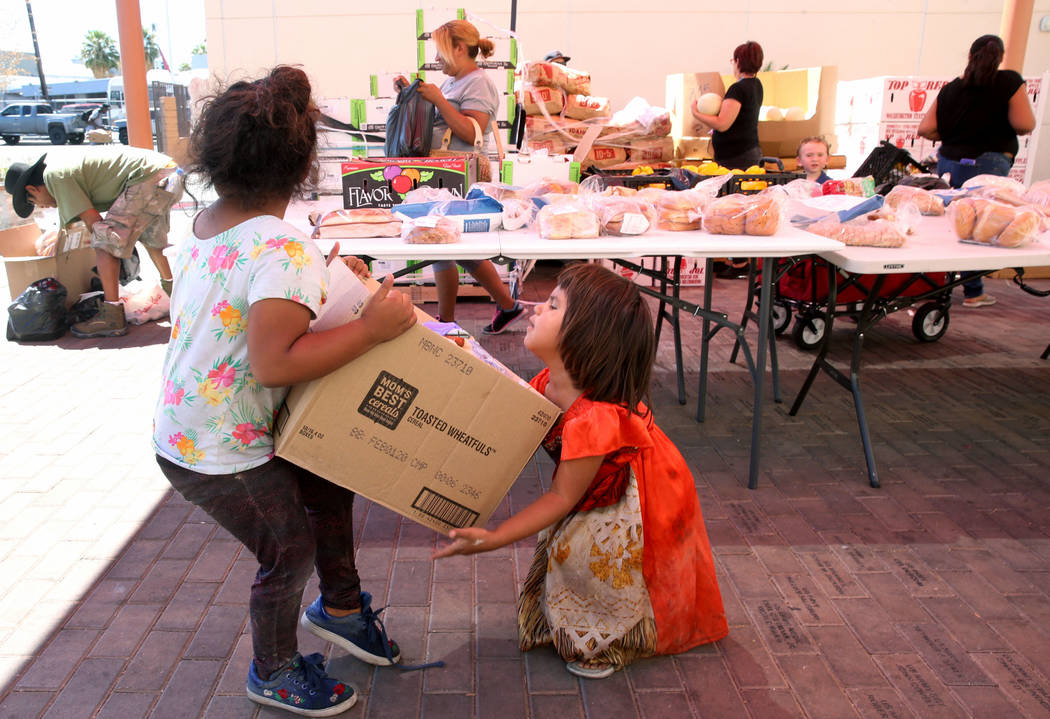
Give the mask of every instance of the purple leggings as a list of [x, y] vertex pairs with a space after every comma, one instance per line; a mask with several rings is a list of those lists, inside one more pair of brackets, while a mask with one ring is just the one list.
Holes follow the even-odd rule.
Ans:
[[252, 552], [260, 565], [251, 589], [249, 607], [255, 666], [260, 676], [266, 677], [289, 661], [297, 650], [296, 633], [304, 589], [316, 565], [324, 605], [345, 610], [360, 608], [360, 583], [354, 559], [352, 507], [355, 494], [277, 457], [258, 467], [234, 474], [208, 475], [183, 468], [158, 455], [157, 460], [166, 478], [186, 500], [199, 506]]

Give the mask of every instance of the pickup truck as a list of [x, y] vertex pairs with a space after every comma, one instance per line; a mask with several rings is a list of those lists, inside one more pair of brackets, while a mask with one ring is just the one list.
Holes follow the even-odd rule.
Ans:
[[85, 139], [86, 124], [80, 114], [72, 113], [55, 113], [51, 105], [34, 103], [8, 105], [0, 113], [0, 136], [7, 145], [17, 144], [22, 136], [39, 135], [47, 136], [54, 145], [71, 144], [81, 144]]

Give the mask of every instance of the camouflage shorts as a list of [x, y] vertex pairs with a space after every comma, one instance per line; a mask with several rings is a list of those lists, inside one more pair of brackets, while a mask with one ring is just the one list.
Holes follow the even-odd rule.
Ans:
[[162, 249], [168, 245], [168, 234], [170, 227], [170, 209], [182, 196], [182, 176], [175, 167], [163, 169], [142, 182], [126, 187], [114, 202], [103, 219], [93, 225], [91, 246], [119, 258], [127, 258], [131, 256], [136, 242], [141, 241], [146, 247]]

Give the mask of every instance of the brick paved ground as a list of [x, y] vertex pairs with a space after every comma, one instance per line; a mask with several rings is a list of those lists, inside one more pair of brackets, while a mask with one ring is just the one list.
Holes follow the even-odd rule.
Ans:
[[[1050, 363], [1037, 358], [1049, 340], [1048, 305], [999, 280], [988, 282], [1001, 303], [981, 310], [954, 309], [949, 334], [937, 344], [918, 345], [902, 312], [870, 332], [863, 378], [883, 489], [868, 488], [850, 397], [825, 377], [820, 379], [798, 418], [787, 417], [786, 404], [766, 406], [765, 468], [758, 491], [746, 490], [752, 386], [742, 368], [726, 363], [731, 344], [723, 334], [715, 342], [707, 423], [696, 424], [696, 361], [689, 362], [689, 404], [676, 403], [669, 342], [662, 342], [652, 399], [659, 421], [692, 465], [716, 556], [731, 628], [729, 639], [679, 656], [645, 660], [604, 681], [575, 680], [550, 650], [518, 653], [514, 627], [516, 591], [532, 557], [530, 543], [479, 557], [430, 562], [436, 535], [362, 500], [358, 505], [359, 565], [408, 661], [444, 659], [446, 668], [409, 673], [371, 669], [335, 651], [332, 667], [361, 689], [361, 701], [347, 717], [829, 717], [1050, 717], [1050, 454]], [[0, 717], [271, 717], [244, 698], [243, 684], [250, 653], [245, 627], [252, 561], [225, 532], [166, 488], [149, 452], [150, 419], [168, 326], [150, 323], [110, 342], [63, 339], [38, 345], [1, 344], [0, 472]], [[551, 462], [537, 455], [499, 510], [500, 517], [529, 501], [549, 482]], [[520, 329], [482, 342], [524, 376], [540, 368], [522, 348]], [[791, 401], [811, 357], [779, 341], [785, 397]], [[717, 303], [736, 314], [742, 302], [743, 282], [717, 281]], [[491, 305], [464, 302], [459, 320], [474, 333], [487, 321]], [[526, 286], [527, 299], [541, 299], [551, 281], [544, 268]], [[687, 320], [686, 344], [696, 357], [698, 322]], [[331, 650], [311, 635], [301, 636], [303, 651]], [[846, 329], [838, 328], [835, 357], [847, 357]]]

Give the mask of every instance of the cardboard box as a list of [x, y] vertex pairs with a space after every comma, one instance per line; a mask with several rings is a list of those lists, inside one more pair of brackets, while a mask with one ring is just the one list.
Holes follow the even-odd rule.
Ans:
[[456, 197], [464, 197], [469, 187], [477, 180], [477, 165], [475, 159], [465, 156], [409, 158], [375, 158], [352, 160], [341, 164], [343, 205], [346, 209], [366, 207], [388, 208], [402, 202], [406, 193], [422, 185], [449, 189]]
[[759, 121], [758, 128], [760, 145], [764, 156], [777, 157], [787, 157], [796, 155], [799, 142], [807, 136], [832, 135], [834, 131], [835, 115], [835, 101], [838, 71], [837, 65], [758, 73], [757, 77], [763, 85], [763, 105], [774, 106], [782, 109], [797, 107], [803, 108], [805, 119], [796, 121]]
[[[475, 59], [478, 66], [484, 69], [515, 69], [518, 64], [518, 50], [516, 37], [488, 37], [494, 46], [493, 53], [486, 59], [479, 54]], [[417, 41], [417, 70], [430, 71], [441, 71], [441, 65], [437, 59], [438, 51], [436, 41], [431, 38]]]
[[558, 408], [490, 357], [481, 357], [418, 323], [400, 337], [382, 344], [347, 365], [318, 380], [294, 387], [277, 415], [276, 427], [276, 454], [442, 534], [456, 527], [483, 526], [514, 482], [559, 414]]
[[558, 180], [579, 182], [581, 174], [581, 163], [573, 161], [572, 155], [523, 154], [509, 152], [501, 166], [500, 179], [503, 183], [523, 187], [547, 178]]
[[67, 309], [78, 300], [80, 295], [90, 290], [91, 269], [95, 264], [95, 252], [90, 246], [90, 237], [83, 223], [75, 223], [60, 233], [56, 246], [56, 255], [51, 257], [41, 257], [36, 254], [35, 242], [42, 232], [34, 222], [0, 230], [0, 258], [5, 264], [11, 300], [15, 299], [34, 281], [48, 277], [55, 277], [67, 290]]
[[708, 128], [694, 118], [690, 109], [700, 95], [713, 92], [721, 96], [725, 95], [725, 86], [722, 76], [716, 72], [703, 72], [699, 73], [679, 73], [666, 76], [666, 90], [665, 107], [669, 112], [671, 120], [671, 136], [676, 138], [681, 137], [695, 137], [707, 134]]
[[351, 118], [350, 122], [362, 130], [368, 132], [374, 132], [385, 133], [388, 115], [396, 102], [396, 98], [371, 98], [350, 100]]
[[705, 137], [673, 137], [675, 158], [682, 160], [695, 159], [700, 160], [705, 159], [709, 159], [713, 157], [710, 145], [710, 136]]

